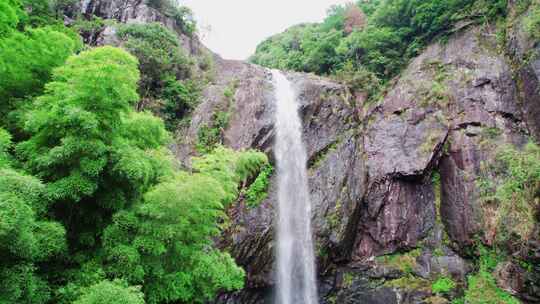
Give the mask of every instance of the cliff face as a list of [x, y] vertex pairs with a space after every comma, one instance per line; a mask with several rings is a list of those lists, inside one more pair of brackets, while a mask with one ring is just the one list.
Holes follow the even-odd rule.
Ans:
[[[422, 303], [433, 297], [427, 282], [443, 275], [450, 275], [463, 284], [473, 268], [470, 251], [475, 240], [479, 238], [488, 243], [493, 241], [489, 223], [494, 219], [481, 204], [477, 184], [482, 175], [482, 164], [493, 160], [497, 148], [505, 144], [521, 147], [532, 137], [538, 140], [538, 59], [519, 67], [514, 63], [522, 61], [520, 49], [530, 50], [518, 32], [510, 34], [508, 45], [502, 47], [496, 40], [496, 28], [489, 26], [476, 26], [458, 32], [445, 44], [433, 44], [411, 63], [378, 105], [355, 104], [355, 99], [343, 86], [315, 76], [289, 73], [288, 77], [297, 87], [304, 124], [304, 138], [311, 161], [309, 173], [319, 272], [322, 282], [320, 289], [323, 303]], [[218, 70], [219, 82], [207, 89], [204, 101], [196, 112], [184, 142], [192, 148], [200, 126], [210, 123], [213, 109], [223, 109], [223, 89], [235, 82], [234, 109], [230, 124], [223, 134], [224, 143], [237, 149], [258, 148], [271, 154], [273, 104], [270, 74], [267, 70], [240, 62], [220, 61]], [[247, 207], [241, 199], [230, 211], [232, 224], [219, 244], [228, 249], [248, 273], [247, 289], [236, 294], [222, 296], [220, 303], [269, 303], [273, 281], [273, 224], [275, 193], [272, 183], [269, 197], [257, 208]], [[527, 273], [510, 263], [505, 266], [507, 275], [499, 277], [499, 285], [532, 303], [540, 299], [533, 272]], [[415, 249], [412, 273], [426, 279], [425, 286], [405, 287], [386, 284], [408, 277], [404, 271], [372, 257]], [[538, 241], [531, 240], [531, 249], [537, 255], [530, 261], [538, 261]], [[514, 58], [502, 51], [517, 52]], [[189, 155], [189, 149], [179, 154]]]
[[[540, 142], [540, 47], [529, 40], [511, 2], [514, 23], [507, 30], [506, 45], [501, 45], [496, 38], [496, 29], [490, 25], [469, 27], [458, 32], [445, 44], [435, 43], [418, 56], [393, 84], [385, 98], [375, 105], [359, 104], [347, 87], [324, 78], [300, 73], [285, 73], [297, 89], [304, 129], [303, 134], [309, 158], [309, 183], [313, 209], [312, 220], [315, 232], [321, 299], [322, 303], [424, 303], [430, 299], [446, 300], [434, 296], [425, 285], [442, 275], [450, 275], [461, 285], [465, 284], [465, 276], [472, 270], [471, 245], [479, 238], [489, 244], [494, 238], [490, 224], [493, 216], [481, 204], [477, 182], [482, 175], [483, 163], [493, 160], [496, 148], [508, 143], [520, 148], [531, 138]], [[272, 158], [274, 101], [271, 74], [264, 68], [237, 61], [222, 60], [216, 56], [215, 78], [204, 91], [202, 102], [193, 113], [190, 126], [178, 132], [178, 139], [173, 148], [179, 159], [189, 168], [189, 156], [196, 155], [202, 129], [215, 124], [216, 113], [229, 113], [228, 122], [220, 127], [220, 141], [235, 149], [255, 148], [267, 152]], [[242, 197], [228, 212], [232, 223], [216, 244], [229, 250], [247, 273], [246, 289], [238, 293], [222, 295], [217, 303], [271, 303], [271, 289], [274, 284], [274, 237], [273, 226], [276, 202], [275, 184], [272, 179], [267, 198], [258, 206], [247, 206]], [[139, 1], [86, 0], [77, 5], [77, 11], [123, 22], [160, 22], [177, 31], [187, 51], [194, 55], [205, 48], [195, 39], [181, 34], [173, 21]], [[509, 260], [497, 276], [499, 286], [531, 303], [540, 302], [540, 269], [526, 270]], [[533, 265], [540, 265], [540, 239], [531, 237], [526, 252], [515, 252]], [[94, 44], [115, 44], [114, 27], [109, 26], [87, 38]], [[411, 265], [408, 270], [376, 256], [400, 252], [402, 260]], [[411, 274], [426, 279], [397, 285]]]
[[120, 42], [116, 36], [116, 23], [120, 24], [125, 23], [127, 24], [136, 23], [140, 24], [157, 22], [176, 32], [183, 48], [190, 54], [196, 56], [208, 50], [201, 43], [196, 36], [192, 37], [185, 34], [174, 19], [147, 5], [145, 0], [79, 0], [69, 7], [65, 13], [65, 23], [69, 25], [74, 22], [78, 16], [83, 16], [90, 20], [95, 16], [110, 21], [98, 29], [82, 33], [85, 43], [92, 45], [116, 45]]

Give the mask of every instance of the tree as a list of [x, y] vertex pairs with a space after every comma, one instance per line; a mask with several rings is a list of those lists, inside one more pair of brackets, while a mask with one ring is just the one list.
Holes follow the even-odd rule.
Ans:
[[75, 39], [60, 29], [53, 27], [44, 27], [46, 28], [30, 29], [26, 33], [16, 32], [3, 39], [0, 39], [0, 77], [2, 81], [0, 84], [0, 98], [5, 100], [7, 98], [22, 98], [29, 95], [40, 93], [45, 83], [49, 81], [51, 76], [51, 72], [54, 68], [63, 64], [67, 58], [80, 48], [81, 44], [80, 40]]
[[10, 164], [10, 160], [9, 149], [11, 148], [12, 144], [11, 139], [11, 135], [5, 130], [1, 128], [0, 129], [0, 169], [6, 167]]
[[127, 286], [123, 281], [106, 281], [106, 280], [85, 289], [82, 296], [78, 300], [73, 303], [76, 304], [103, 304], [107, 303], [124, 304], [145, 304], [144, 295], [140, 290], [140, 288], [132, 287]]
[[38, 272], [37, 264], [46, 262], [53, 258], [64, 254], [67, 248], [64, 227], [59, 223], [46, 218], [46, 211], [49, 203], [44, 194], [44, 185], [36, 178], [17, 172], [8, 166], [0, 167], [0, 251], [2, 258], [0, 262], [0, 303], [46, 303], [50, 297], [50, 292], [48, 284]]
[[53, 69], [63, 64], [68, 57], [82, 47], [82, 43], [79, 37], [73, 32], [62, 26], [29, 29], [25, 32], [14, 31], [5, 37], [0, 39], [0, 86], [0, 126], [4, 127], [10, 131], [17, 140], [25, 136], [22, 131], [23, 113], [29, 108], [31, 98], [42, 93], [45, 83], [50, 80]]
[[118, 33], [119, 37], [124, 41], [124, 47], [131, 53], [138, 58], [142, 77], [140, 87], [140, 92], [143, 97], [155, 97], [159, 96], [168, 78], [181, 79], [185, 78], [191, 74], [191, 65], [179, 43], [178, 39], [175, 34], [160, 24], [156, 23], [151, 24], [136, 24], [124, 25], [119, 28]]
[[136, 59], [121, 49], [110, 47], [101, 47], [68, 58], [66, 65], [56, 69], [53, 74], [53, 81], [47, 84], [45, 94], [36, 99], [33, 110], [27, 113], [25, 129], [30, 135], [29, 139], [17, 145], [16, 150], [26, 169], [45, 181], [47, 197], [55, 202], [51, 211], [66, 226], [72, 250], [84, 250], [98, 247], [101, 232], [108, 224], [113, 213], [132, 204], [170, 168], [169, 158], [160, 150], [169, 138], [162, 121], [143, 113], [135, 114], [132, 107], [138, 99], [136, 91], [139, 74]]
[[12, 31], [17, 25], [19, 21], [19, 16], [22, 12], [20, 9], [20, 3], [15, 0], [5, 0], [0, 3], [0, 38], [6, 35]]
[[49, 182], [48, 191], [52, 199], [79, 201], [84, 197], [91, 196], [98, 188], [101, 175], [108, 163], [116, 132], [120, 130], [122, 118], [137, 99], [136, 86], [139, 76], [137, 68], [137, 60], [124, 51], [110, 47], [104, 47], [82, 53], [69, 59], [66, 65], [54, 70], [53, 81], [46, 86], [46, 94], [36, 99], [35, 110], [29, 113], [25, 129], [32, 135], [30, 139], [18, 145], [18, 153], [26, 162], [27, 169]]
[[138, 58], [140, 64], [141, 78], [139, 85], [139, 91], [142, 98], [137, 108], [140, 110], [145, 109], [151, 109], [166, 120], [168, 129], [174, 130], [178, 121], [185, 117], [194, 107], [198, 101], [200, 88], [196, 81], [189, 80], [193, 63], [182, 48], [177, 35], [157, 22], [150, 24], [134, 24], [120, 26], [118, 34], [123, 41], [123, 46], [131, 53]]
[[212, 238], [220, 233], [220, 223], [227, 220], [223, 208], [236, 198], [240, 181], [254, 176], [268, 161], [264, 154], [255, 152], [236, 153], [228, 149], [218, 148], [212, 154], [194, 160], [195, 174], [181, 173], [157, 185], [144, 196], [142, 203], [128, 210], [116, 213], [112, 225], [107, 228], [104, 234], [104, 242], [107, 270], [111, 275], [125, 279], [131, 284], [143, 284], [143, 289], [148, 303], [202, 303], [212, 299], [220, 289], [230, 291], [243, 287], [244, 271], [237, 266], [229, 255], [212, 248]]

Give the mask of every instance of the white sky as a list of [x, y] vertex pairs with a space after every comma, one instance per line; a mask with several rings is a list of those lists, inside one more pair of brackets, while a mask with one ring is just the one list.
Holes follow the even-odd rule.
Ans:
[[262, 42], [265, 38], [283, 31], [290, 26], [300, 23], [309, 22], [320, 22], [325, 18], [327, 9], [332, 5], [349, 3], [352, 0], [179, 0], [181, 4], [190, 7], [193, 11], [199, 27], [199, 31], [204, 44], [212, 50], [227, 59], [246, 59], [253, 54], [258, 43]]

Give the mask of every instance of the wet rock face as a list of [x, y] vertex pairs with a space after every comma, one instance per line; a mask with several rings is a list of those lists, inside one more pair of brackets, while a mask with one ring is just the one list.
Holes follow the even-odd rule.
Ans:
[[[345, 87], [322, 78], [295, 73], [289, 73], [288, 77], [296, 89], [303, 123], [303, 136], [309, 160], [309, 183], [314, 213], [312, 220], [315, 229], [317, 249], [327, 255], [340, 256], [339, 251], [348, 241], [348, 224], [357, 203], [363, 194], [364, 176], [363, 160], [357, 153], [362, 143], [358, 141], [355, 131], [356, 119], [353, 105]], [[256, 148], [267, 152], [272, 159], [275, 106], [272, 78], [269, 70], [237, 61], [218, 60], [216, 80], [204, 91], [203, 101], [192, 116], [191, 125], [182, 138], [176, 154], [189, 165], [189, 156], [197, 154], [196, 147], [200, 127], [212, 125], [213, 115], [216, 111], [230, 111], [231, 115], [228, 126], [222, 135], [222, 143], [236, 149]], [[251, 208], [245, 205], [241, 198], [228, 212], [233, 225], [219, 242], [220, 246], [228, 249], [247, 273], [247, 288], [253, 290], [273, 285], [274, 234], [273, 230], [276, 201], [275, 181], [271, 182], [268, 198], [257, 207]], [[233, 104], [223, 95], [226, 90], [233, 91]], [[229, 295], [238, 301], [248, 294], [249, 290], [239, 295]]]
[[[495, 148], [504, 144], [523, 145], [534, 131], [529, 122], [523, 106], [516, 102], [523, 91], [513, 78], [514, 72], [504, 56], [495, 51], [494, 29], [487, 27], [469, 29], [456, 35], [446, 45], [434, 44], [414, 60], [382, 101], [361, 117], [357, 117], [355, 101], [342, 86], [317, 77], [294, 73], [287, 75], [298, 89], [309, 163], [309, 173], [319, 271], [321, 283], [322, 303], [331, 303], [332, 297], [340, 303], [421, 303], [432, 294], [416, 290], [409, 291], [372, 284], [377, 278], [345, 288], [337, 283], [340, 274], [332, 269], [337, 265], [352, 263], [368, 265], [373, 256], [405, 251], [423, 246], [440, 225], [448, 236], [449, 247], [439, 242], [425, 251], [418, 259], [415, 274], [430, 280], [447, 273], [462, 283], [473, 268], [455, 252], [464, 254], [490, 218], [483, 209], [478, 196], [477, 181], [482, 175], [482, 163], [493, 159]], [[220, 64], [224, 74], [207, 90], [205, 101], [194, 115], [188, 138], [195, 138], [199, 126], [211, 120], [212, 109], [223, 107], [221, 93], [236, 78], [235, 112], [223, 137], [224, 143], [235, 148], [258, 148], [272, 154], [273, 125], [273, 99], [271, 78], [267, 70], [242, 63], [225, 61]], [[273, 279], [273, 221], [275, 201], [275, 185], [271, 185], [269, 198], [256, 208], [249, 209], [240, 201], [230, 211], [234, 225], [225, 235], [221, 246], [228, 248], [247, 272], [247, 290], [227, 297], [227, 301], [239, 300], [257, 290], [263, 290], [268, 294], [257, 303], [268, 301]], [[432, 177], [435, 171], [440, 174], [440, 185], [436, 194]], [[479, 236], [488, 242], [493, 236], [487, 233]], [[442, 246], [444, 250], [434, 256], [433, 251]]]
[[540, 100], [540, 46], [537, 41], [531, 38], [524, 25], [523, 18], [532, 13], [531, 9], [524, 11], [520, 17], [515, 10], [516, 4], [511, 1], [511, 16], [514, 20], [514, 24], [509, 30], [507, 37], [507, 49], [509, 54], [515, 62], [515, 67], [520, 93], [519, 99], [522, 104], [524, 117], [526, 123], [532, 135], [538, 140], [540, 140], [540, 107], [538, 107]]
[[361, 207], [361, 218], [359, 222], [356, 242], [353, 254], [353, 259], [360, 260], [367, 257], [393, 252], [398, 249], [409, 248], [414, 248], [420, 240], [424, 238], [434, 225], [435, 218], [434, 195], [431, 182], [426, 183], [422, 182], [401, 180], [397, 179], [373, 183]]
[[[373, 149], [370, 139], [366, 139], [368, 156], [374, 155], [371, 167], [378, 167], [376, 174], [388, 174], [392, 171], [401, 176], [420, 175], [435, 168], [439, 161], [442, 189], [441, 214], [450, 238], [462, 248], [472, 243], [474, 235], [482, 228], [482, 216], [477, 193], [476, 181], [480, 173], [482, 162], [492, 158], [494, 148], [504, 143], [523, 144], [526, 140], [527, 130], [521, 110], [516, 102], [518, 89], [510, 66], [503, 56], [494, 51], [496, 47], [492, 28], [476, 28], [454, 36], [445, 46], [437, 44], [431, 46], [420, 56], [414, 60], [380, 107], [377, 120], [368, 128], [367, 137], [380, 142], [380, 149]], [[443, 153], [436, 155], [437, 150]]]

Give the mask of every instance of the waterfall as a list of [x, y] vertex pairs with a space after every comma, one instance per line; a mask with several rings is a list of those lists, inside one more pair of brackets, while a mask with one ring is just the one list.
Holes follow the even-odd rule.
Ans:
[[298, 110], [299, 106], [292, 85], [281, 72], [273, 70], [272, 74], [275, 87], [275, 96], [277, 104], [275, 124], [276, 134], [274, 151], [277, 164], [278, 192], [277, 253], [277, 283], [276, 304], [317, 304], [317, 297], [314, 252], [311, 224], [311, 210], [307, 178], [307, 154], [302, 139], [302, 125]]

